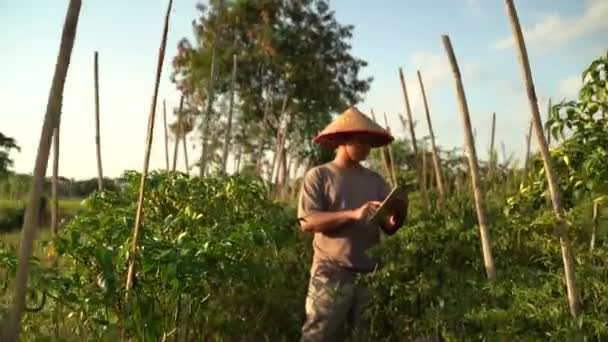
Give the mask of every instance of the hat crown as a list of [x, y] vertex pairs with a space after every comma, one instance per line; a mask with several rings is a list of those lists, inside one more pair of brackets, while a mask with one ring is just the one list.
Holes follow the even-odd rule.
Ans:
[[385, 134], [389, 133], [386, 130], [360, 111], [356, 107], [352, 106], [341, 114], [320, 133], [321, 135], [338, 133], [361, 132]]
[[341, 114], [321, 132], [315, 139], [316, 142], [325, 147], [330, 148], [334, 148], [339, 144], [340, 136], [347, 133], [362, 133], [372, 138], [372, 147], [384, 146], [394, 140], [390, 133], [356, 108], [357, 107], [351, 106]]

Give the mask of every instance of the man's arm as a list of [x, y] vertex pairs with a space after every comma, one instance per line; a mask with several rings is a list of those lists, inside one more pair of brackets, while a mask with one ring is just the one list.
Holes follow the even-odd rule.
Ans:
[[377, 201], [371, 201], [364, 204], [360, 207], [356, 209], [333, 212], [312, 212], [308, 215], [299, 219], [302, 230], [312, 232], [330, 232], [338, 229], [349, 222], [365, 220], [370, 215], [378, 209], [381, 203]]
[[310, 232], [330, 232], [336, 230], [352, 220], [354, 215], [352, 211], [348, 210], [343, 211], [331, 212], [315, 212], [311, 213], [305, 217], [299, 219], [302, 231]]

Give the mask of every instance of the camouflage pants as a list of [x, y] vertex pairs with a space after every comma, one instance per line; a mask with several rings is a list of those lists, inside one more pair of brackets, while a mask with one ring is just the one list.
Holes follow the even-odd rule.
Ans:
[[361, 331], [366, 329], [367, 323], [363, 313], [370, 300], [369, 292], [365, 287], [357, 283], [355, 273], [330, 265], [318, 265], [311, 273], [305, 307], [306, 315], [306, 320], [302, 328], [302, 342], [307, 341], [321, 342], [326, 341], [343, 341], [356, 330]]

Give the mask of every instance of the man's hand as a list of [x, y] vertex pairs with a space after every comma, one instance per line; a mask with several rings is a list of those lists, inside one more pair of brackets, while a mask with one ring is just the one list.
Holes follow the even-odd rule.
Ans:
[[381, 204], [381, 202], [377, 201], [371, 201], [367, 202], [357, 209], [353, 210], [351, 214], [351, 218], [354, 220], [358, 221], [365, 220], [371, 215], [377, 211]]

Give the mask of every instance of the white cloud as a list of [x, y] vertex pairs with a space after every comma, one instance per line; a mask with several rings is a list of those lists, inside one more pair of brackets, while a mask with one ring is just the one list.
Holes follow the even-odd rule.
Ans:
[[559, 86], [559, 96], [564, 97], [568, 99], [572, 99], [576, 98], [580, 89], [582, 85], [581, 79], [579, 75], [574, 75], [561, 80], [560, 79]]
[[[565, 16], [555, 13], [545, 14], [532, 28], [523, 28], [526, 44], [540, 50], [545, 50], [565, 44], [572, 41], [594, 33], [605, 32], [608, 28], [608, 1], [604, 0], [587, 0], [585, 4], [585, 9], [580, 15], [574, 16]], [[514, 40], [512, 36], [508, 36], [495, 42], [494, 47], [498, 49], [506, 49], [514, 46]]]

